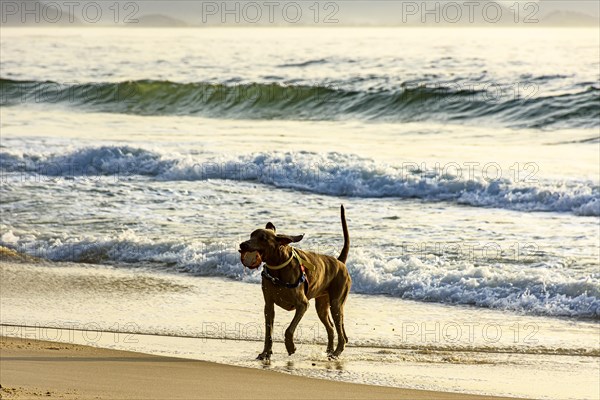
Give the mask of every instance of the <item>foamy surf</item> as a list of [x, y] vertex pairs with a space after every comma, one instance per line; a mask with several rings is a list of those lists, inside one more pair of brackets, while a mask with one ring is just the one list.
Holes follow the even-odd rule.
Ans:
[[131, 146], [103, 146], [88, 148], [83, 148], [60, 154], [36, 154], [5, 151], [0, 152], [0, 167], [6, 173], [29, 173], [54, 177], [64, 177], [76, 179], [92, 179], [96, 177], [112, 175], [116, 179], [126, 179], [133, 176], [148, 176], [165, 181], [184, 181], [223, 180], [246, 182], [256, 182], [274, 187], [326, 195], [366, 198], [415, 198], [427, 201], [446, 201], [468, 206], [500, 208], [526, 212], [537, 211], [568, 212], [580, 216], [600, 216], [600, 187], [594, 182], [573, 180], [569, 181], [533, 180], [529, 182], [519, 182], [507, 177], [495, 179], [483, 177], [465, 179], [439, 169], [423, 171], [405, 166], [388, 165], [350, 154], [302, 152], [264, 152], [237, 156], [208, 154], [197, 156], [178, 154], [166, 154]]
[[[396, 254], [369, 249], [354, 249], [347, 264], [353, 281], [353, 293], [387, 295], [399, 298], [427, 302], [464, 305], [517, 312], [521, 314], [600, 319], [600, 274], [573, 273], [556, 266], [563, 262], [557, 259], [537, 263], [534, 268], [527, 264], [506, 259], [491, 260], [487, 263], [456, 259], [446, 256], [403, 254], [400, 248]], [[147, 268], [158, 271], [198, 276], [222, 277], [250, 283], [259, 283], [261, 279], [260, 272], [244, 269], [240, 262], [236, 243], [213, 241], [208, 242], [154, 241], [139, 237], [131, 230], [114, 237], [102, 238], [70, 238], [43, 240], [27, 237], [21, 240], [10, 231], [0, 238], [0, 245], [15, 248], [29, 255], [55, 261], [81, 262], [95, 264], [127, 265]]]

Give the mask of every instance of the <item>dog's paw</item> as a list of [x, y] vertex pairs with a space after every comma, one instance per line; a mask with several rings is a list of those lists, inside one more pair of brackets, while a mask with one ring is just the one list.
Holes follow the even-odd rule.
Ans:
[[286, 342], [285, 344], [287, 352], [288, 350], [288, 355], [290, 355], [290, 356], [296, 352], [296, 347], [293, 342]]
[[328, 359], [331, 360], [337, 360], [343, 351], [345, 349], [336, 348], [336, 350], [329, 354], [328, 355]]
[[270, 358], [272, 353], [270, 352], [263, 352], [259, 354], [256, 359], [259, 360], [269, 360]]

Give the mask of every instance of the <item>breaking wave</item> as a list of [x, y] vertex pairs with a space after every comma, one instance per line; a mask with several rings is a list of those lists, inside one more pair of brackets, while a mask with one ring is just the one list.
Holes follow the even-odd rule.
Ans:
[[474, 176], [470, 179], [441, 170], [422, 171], [404, 166], [395, 166], [378, 163], [372, 160], [348, 154], [334, 153], [319, 154], [310, 152], [265, 152], [222, 158], [167, 154], [126, 146], [104, 146], [85, 148], [62, 154], [34, 154], [0, 151], [0, 167], [4, 173], [31, 173], [56, 177], [67, 177], [75, 179], [112, 175], [120, 179], [141, 175], [161, 180], [187, 180], [192, 181], [214, 179], [255, 182], [280, 188], [326, 195], [371, 198], [414, 198], [426, 201], [444, 201], [471, 206], [500, 208], [526, 212], [537, 211], [566, 212], [581, 216], [600, 216], [600, 186], [589, 181], [544, 181], [518, 182], [508, 177], [495, 179]]
[[600, 89], [592, 85], [573, 93], [534, 97], [513, 98], [504, 96], [498, 97], [494, 90], [467, 90], [443, 85], [402, 87], [395, 89], [352, 90], [330, 85], [284, 85], [276, 83], [255, 83], [232, 85], [202, 82], [188, 83], [146, 80], [100, 83], [66, 84], [49, 81], [23, 81], [0, 79], [1, 107], [25, 103], [58, 104], [88, 111], [142, 115], [194, 115], [215, 118], [303, 120], [333, 120], [354, 119], [393, 122], [423, 121], [464, 122], [485, 120], [517, 128], [594, 128], [600, 126]]

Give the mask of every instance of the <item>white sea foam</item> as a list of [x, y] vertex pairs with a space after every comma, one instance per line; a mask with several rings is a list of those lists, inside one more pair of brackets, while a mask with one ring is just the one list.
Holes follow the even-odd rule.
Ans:
[[387, 165], [349, 154], [332, 153], [320, 154], [309, 152], [267, 152], [236, 156], [194, 156], [175, 154], [164, 155], [157, 152], [128, 146], [104, 146], [80, 149], [63, 154], [31, 154], [0, 151], [0, 167], [6, 172], [34, 173], [52, 176], [64, 176], [84, 178], [100, 175], [113, 175], [118, 178], [150, 176], [160, 180], [195, 180], [224, 179], [238, 181], [253, 181], [277, 187], [327, 195], [373, 198], [389, 197], [422, 199], [426, 201], [449, 201], [464, 205], [501, 208], [526, 212], [533, 211], [567, 212], [582, 216], [600, 216], [600, 189], [597, 184], [587, 181], [558, 181], [516, 182], [507, 178], [489, 180], [482, 178], [464, 179], [435, 171], [408, 171], [399, 166]]
[[[511, 263], [474, 264], [465, 260], [453, 260], [430, 255], [383, 255], [377, 251], [354, 248], [348, 265], [353, 281], [353, 292], [368, 294], [382, 294], [420, 301], [472, 305], [480, 307], [515, 311], [527, 314], [592, 318], [600, 318], [600, 273], [582, 274], [572, 269], [552, 268], [548, 265], [541, 265], [537, 268]], [[252, 283], [260, 282], [260, 271], [244, 270], [234, 243], [215, 242], [197, 243], [154, 242], [140, 237], [130, 230], [115, 236], [98, 239], [88, 238], [73, 238], [40, 240], [30, 235], [15, 242], [16, 236], [9, 229], [0, 240], [0, 245], [14, 247], [26, 253], [56, 261], [70, 261], [94, 263], [128, 264], [198, 276], [219, 276]]]

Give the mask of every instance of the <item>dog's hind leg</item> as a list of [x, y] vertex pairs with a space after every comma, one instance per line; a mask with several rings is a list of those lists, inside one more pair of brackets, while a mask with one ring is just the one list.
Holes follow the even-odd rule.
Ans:
[[297, 326], [308, 308], [308, 300], [303, 294], [301, 299], [296, 305], [296, 311], [293, 319], [288, 327], [285, 332], [285, 345], [289, 355], [295, 354], [296, 348], [293, 341], [293, 336]]
[[265, 314], [265, 337], [264, 348], [262, 353], [258, 355], [257, 359], [264, 360], [269, 360], [272, 353], [272, 344], [273, 346], [272, 333], [275, 313], [274, 308], [274, 304], [272, 301], [265, 299], [264, 316]]
[[337, 357], [344, 351], [345, 345], [348, 341], [345, 331], [344, 322], [344, 304], [346, 300], [350, 287], [346, 286], [340, 296], [336, 299], [332, 299], [331, 304], [331, 311], [338, 337], [338, 343], [336, 348], [332, 355], [333, 357]]
[[329, 312], [330, 307], [328, 294], [327, 296], [322, 296], [315, 299], [316, 304], [316, 308], [319, 318], [325, 327], [327, 334], [328, 339], [327, 352], [328, 355], [332, 354], [334, 350], [333, 346], [334, 336], [334, 327], [330, 317]]

